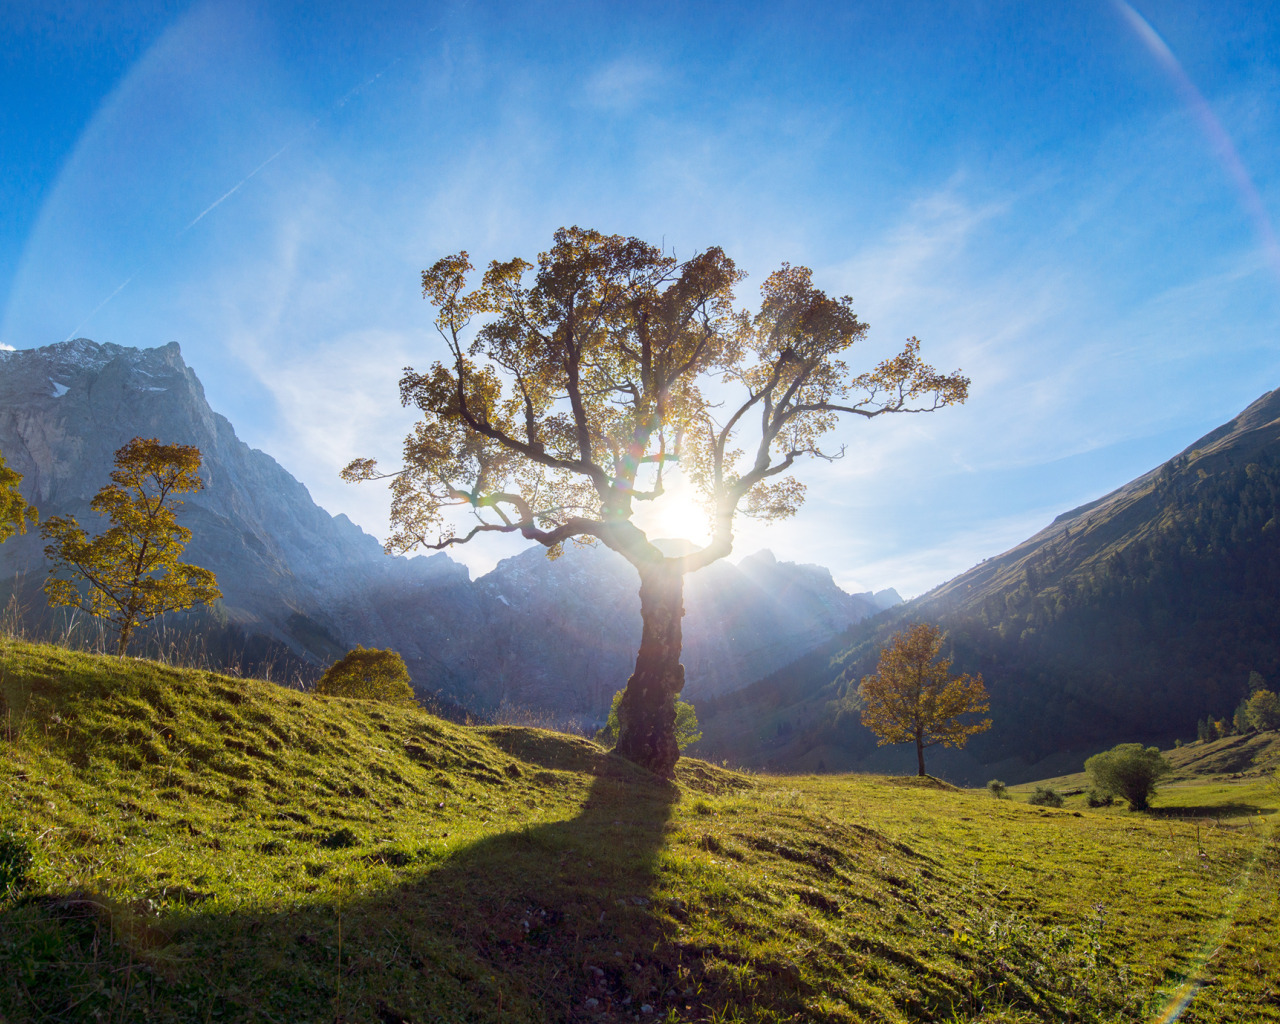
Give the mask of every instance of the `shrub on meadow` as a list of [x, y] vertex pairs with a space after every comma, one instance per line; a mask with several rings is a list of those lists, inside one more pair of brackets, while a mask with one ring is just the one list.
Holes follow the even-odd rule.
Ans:
[[1050, 787], [1038, 785], [1029, 801], [1033, 805], [1059, 808], [1063, 806], [1064, 798], [1059, 792]]
[[1139, 743], [1118, 744], [1111, 750], [1093, 756], [1086, 760], [1085, 769], [1096, 790], [1127, 799], [1131, 810], [1138, 811], [1148, 809], [1150, 797], [1155, 793], [1156, 782], [1173, 768], [1156, 747], [1144, 747]]
[[369, 649], [358, 646], [328, 668], [316, 685], [315, 693], [319, 695], [382, 701], [393, 703], [413, 703], [415, 698], [407, 668], [400, 654], [392, 650]]

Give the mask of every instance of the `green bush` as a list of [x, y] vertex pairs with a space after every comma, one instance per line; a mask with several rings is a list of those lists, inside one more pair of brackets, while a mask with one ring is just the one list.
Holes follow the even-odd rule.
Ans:
[[412, 703], [415, 699], [407, 668], [399, 653], [391, 650], [369, 649], [359, 646], [329, 667], [316, 685], [315, 691], [317, 695], [374, 700], [395, 703]]
[[1114, 796], [1108, 792], [1102, 792], [1095, 788], [1091, 788], [1087, 791], [1086, 798], [1087, 805], [1092, 808], [1111, 806], [1114, 804]]
[[[689, 746], [701, 739], [702, 735], [698, 723], [694, 706], [687, 702], [676, 700], [676, 711], [675, 735], [679, 750], [683, 752]], [[620, 728], [618, 713], [624, 691], [620, 690], [613, 697], [606, 725], [595, 733], [595, 741], [607, 744], [616, 744]]]
[[1173, 768], [1156, 747], [1143, 747], [1140, 743], [1118, 744], [1111, 750], [1090, 757], [1085, 763], [1085, 769], [1097, 791], [1128, 800], [1130, 810], [1138, 811], [1148, 809], [1150, 797], [1155, 793], [1156, 782]]
[[1032, 805], [1053, 807], [1057, 808], [1063, 806], [1064, 798], [1060, 793], [1050, 787], [1038, 785], [1029, 801]]
[[1008, 799], [1007, 786], [1003, 781], [996, 779], [991, 779], [987, 784], [986, 788], [993, 797], [997, 799]]

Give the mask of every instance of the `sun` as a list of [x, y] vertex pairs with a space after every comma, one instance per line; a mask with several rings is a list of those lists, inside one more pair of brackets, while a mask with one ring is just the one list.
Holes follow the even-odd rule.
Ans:
[[667, 539], [688, 541], [700, 547], [710, 542], [710, 526], [705, 510], [699, 503], [693, 486], [681, 476], [672, 473], [665, 482], [665, 493], [656, 500], [636, 503], [633, 520], [651, 540]]

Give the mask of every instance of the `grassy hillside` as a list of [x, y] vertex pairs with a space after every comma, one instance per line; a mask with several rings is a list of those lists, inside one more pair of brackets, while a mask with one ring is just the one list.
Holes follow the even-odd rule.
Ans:
[[[1159, 801], [1162, 811], [1187, 816], [1192, 805], [1188, 795], [1210, 791], [1222, 794], [1219, 799], [1206, 801], [1202, 809], [1206, 814], [1218, 817], [1229, 816], [1244, 809], [1255, 814], [1260, 804], [1280, 802], [1280, 731], [1271, 730], [1190, 743], [1163, 752], [1172, 769], [1159, 786], [1163, 798]], [[1090, 783], [1084, 771], [1010, 787], [1013, 792], [1031, 792], [1036, 785], [1046, 785], [1071, 795], [1080, 795]]]
[[1259, 779], [1240, 817], [1196, 822], [1113, 810], [1048, 810], [908, 779], [749, 776], [686, 760], [673, 784], [657, 781], [585, 740], [528, 729], [458, 727], [417, 710], [321, 698], [249, 681], [0, 640], [0, 874], [14, 879], [21, 850], [34, 852], [29, 878], [0, 902], [0, 1019], [16, 1021], [633, 1021], [1126, 1021], [1151, 1018], [1191, 995], [1182, 1021], [1280, 1020], [1280, 850], [1271, 829], [1280, 812]]

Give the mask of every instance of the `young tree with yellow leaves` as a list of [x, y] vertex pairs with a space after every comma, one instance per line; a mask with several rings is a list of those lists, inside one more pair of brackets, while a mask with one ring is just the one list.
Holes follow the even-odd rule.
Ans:
[[[685, 682], [680, 659], [683, 576], [731, 553], [736, 514], [779, 520], [797, 512], [805, 489], [789, 472], [801, 459], [840, 457], [821, 441], [843, 415], [871, 418], [886, 413], [930, 411], [965, 400], [969, 381], [958, 372], [944, 376], [919, 359], [919, 342], [911, 338], [900, 354], [861, 374], [851, 372], [842, 357], [867, 332], [847, 297], [835, 299], [813, 286], [809, 269], [784, 265], [764, 282], [758, 313], [735, 309], [733, 288], [744, 276], [718, 247], [681, 261], [640, 240], [575, 228], [557, 230], [550, 250], [539, 255], [537, 267], [519, 258], [491, 263], [478, 288], [466, 291], [473, 267], [465, 251], [442, 259], [421, 275], [424, 294], [438, 310], [436, 323], [449, 355], [424, 374], [409, 368], [400, 381], [401, 404], [418, 407], [424, 417], [404, 443], [403, 467], [393, 474], [390, 551], [449, 547], [488, 532], [519, 534], [558, 553], [564, 541], [600, 542], [622, 555], [639, 571], [642, 626], [640, 651], [619, 708], [618, 752], [659, 773], [668, 774], [678, 758], [675, 701]], [[664, 495], [664, 474], [676, 463], [699, 493], [710, 525], [711, 542], [700, 549], [669, 557], [631, 520], [637, 505]], [[349, 482], [382, 477], [372, 459], [357, 459], [342, 474]], [[447, 516], [452, 508], [471, 512], [477, 520], [470, 530], [457, 529]], [[477, 319], [484, 325], [463, 339]]]
[[919, 776], [925, 776], [924, 749], [939, 744], [962, 749], [970, 735], [990, 729], [991, 720], [962, 721], [963, 716], [989, 711], [988, 696], [981, 677], [950, 676], [951, 658], [937, 660], [945, 635], [938, 626], [920, 622], [894, 635], [889, 645], [882, 650], [876, 674], [863, 678], [857, 692], [862, 704], [862, 724], [876, 733], [880, 745], [915, 742]]
[[213, 601], [222, 596], [212, 571], [177, 561], [192, 532], [177, 522], [175, 509], [183, 503], [173, 496], [199, 490], [204, 486], [198, 475], [202, 455], [195, 446], [164, 445], [155, 439], [135, 438], [115, 453], [116, 468], [110, 475], [113, 482], [100, 490], [90, 503], [94, 511], [109, 518], [113, 526], [91, 540], [72, 516], [52, 516], [41, 528], [43, 536], [52, 542], [44, 550], [53, 563], [44, 587], [51, 606], [79, 607], [112, 623], [118, 634], [118, 654], [123, 657], [136, 628], [167, 612], [183, 610]]
[[7, 466], [2, 454], [0, 454], [0, 544], [15, 534], [24, 534], [29, 522], [33, 524], [38, 520], [37, 510], [22, 497], [18, 487], [23, 475]]

